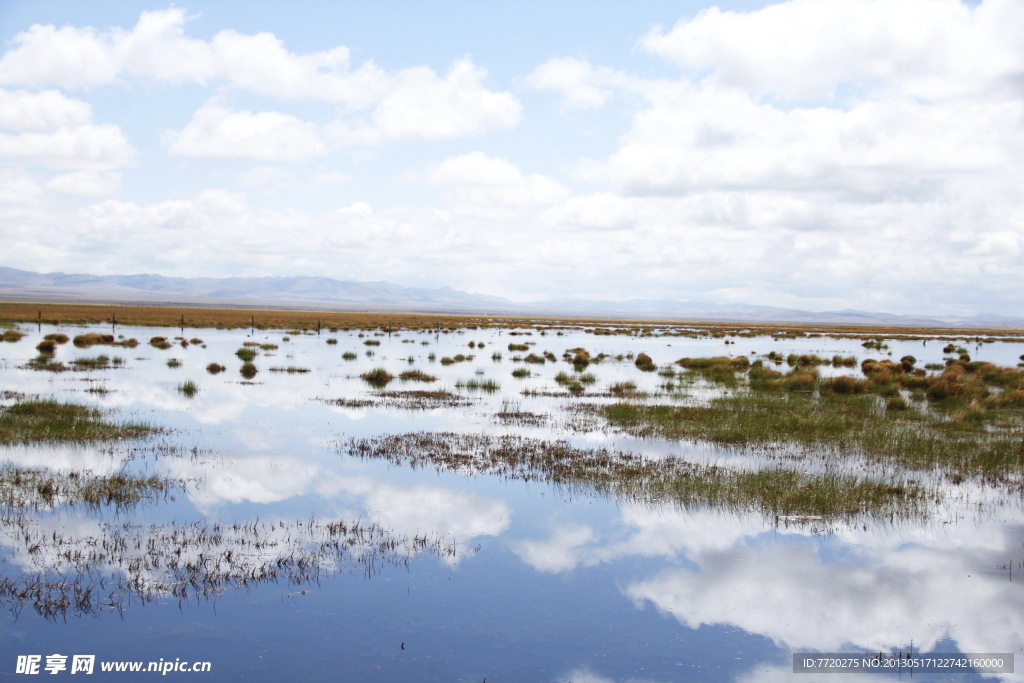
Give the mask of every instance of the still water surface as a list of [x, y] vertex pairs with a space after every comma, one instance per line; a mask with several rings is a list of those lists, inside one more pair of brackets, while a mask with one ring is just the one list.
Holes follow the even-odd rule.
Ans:
[[[55, 374], [25, 369], [43, 334], [110, 330], [42, 327], [15, 344], [0, 344], [0, 389], [95, 405], [169, 430], [139, 445], [5, 447], [3, 460], [17, 465], [106, 474], [125, 468], [189, 480], [187, 490], [131, 509], [45, 509], [20, 520], [6, 519], [0, 532], [4, 577], [70, 569], [53, 544], [35, 542], [59, 536], [85, 545], [119, 527], [142, 539], [169, 525], [249, 525], [265, 538], [315, 538], [330, 519], [373, 521], [395, 537], [428, 536], [448, 544], [451, 552], [419, 552], [406, 563], [325, 567], [317, 579], [305, 583], [257, 582], [197, 599], [162, 595], [147, 603], [127, 599], [119, 610], [44, 619], [29, 606], [4, 617], [0, 670], [12, 674], [18, 654], [95, 654], [98, 660], [204, 660], [213, 664], [203, 680], [458, 681], [789, 681], [792, 651], [886, 651], [910, 645], [919, 651], [1024, 652], [1024, 567], [1024, 522], [1019, 498], [977, 509], [984, 492], [957, 498], [926, 523], [899, 526], [859, 525], [825, 530], [718, 511], [632, 504], [489, 476], [397, 468], [340, 454], [337, 444], [347, 438], [419, 431], [513, 433], [736, 465], [754, 456], [699, 444], [644, 441], [601, 432], [566, 431], [561, 418], [568, 397], [522, 396], [524, 388], [556, 394], [555, 373], [573, 368], [565, 361], [530, 367], [533, 377], [515, 380], [509, 343], [533, 342], [536, 353], [584, 347], [592, 354], [648, 353], [659, 365], [684, 357], [770, 352], [868, 356], [858, 340], [741, 338], [726, 346], [721, 339], [598, 337], [578, 331], [512, 337], [496, 330], [369, 336], [381, 345], [367, 348], [355, 333], [285, 336], [283, 332], [188, 330], [205, 343], [159, 351], [145, 343], [151, 336], [182, 337], [180, 329], [117, 329], [143, 343], [135, 349], [60, 346], [57, 360], [102, 354], [125, 358], [125, 368]], [[472, 401], [468, 407], [410, 410], [371, 406], [342, 408], [327, 401], [373, 396], [359, 375], [374, 367], [422, 370], [439, 378], [430, 386], [392, 382], [388, 389], [454, 389], [458, 381], [494, 379], [502, 388], [494, 393], [460, 391]], [[601, 393], [613, 382], [632, 381], [654, 393], [665, 378], [638, 371], [629, 360], [590, 366], [599, 381], [586, 393]], [[923, 363], [941, 362], [943, 342], [892, 342], [874, 357], [914, 355]], [[973, 358], [1014, 366], [1024, 344], [970, 344]], [[247, 340], [279, 345], [257, 356], [258, 376], [245, 383], [235, 351]], [[510, 403], [547, 417], [537, 426], [506, 426], [494, 414]], [[187, 378], [199, 383], [199, 394], [190, 400], [176, 389]], [[474, 360], [442, 367], [440, 358], [473, 353]], [[274, 365], [309, 368], [304, 374], [270, 373]], [[211, 361], [228, 367], [220, 376], [205, 373]]]

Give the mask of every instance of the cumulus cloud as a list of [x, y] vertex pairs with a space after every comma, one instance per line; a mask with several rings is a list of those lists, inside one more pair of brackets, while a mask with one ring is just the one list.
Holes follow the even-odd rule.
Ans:
[[841, 84], [852, 84], [931, 100], [999, 93], [1019, 97], [1019, 85], [1013, 85], [1024, 70], [1024, 7], [1014, 0], [987, 0], [974, 8], [955, 0], [790, 0], [750, 12], [721, 11], [717, 6], [704, 10], [691, 20], [683, 20], [667, 33], [659, 27], [644, 37], [640, 44], [649, 52], [669, 59], [690, 72], [711, 71], [707, 82], [792, 99], [830, 99]]
[[58, 91], [51, 90], [34, 93], [22, 90], [13, 91], [0, 89], [0, 128], [28, 131], [48, 132], [57, 129], [78, 126], [89, 123], [92, 115], [91, 107], [88, 103], [67, 97]]
[[[1024, 237], [1024, 201], [1014, 188], [1024, 177], [1024, 153], [1019, 122], [1024, 119], [1022, 6], [1009, 0], [988, 0], [973, 8], [952, 0], [790, 0], [749, 12], [708, 9], [668, 30], [657, 28], [640, 40], [641, 48], [680, 67], [679, 78], [652, 80], [571, 58], [557, 58], [537, 68], [524, 83], [561, 93], [563, 106], [603, 106], [617, 93], [629, 93], [630, 127], [607, 156], [577, 160], [575, 179], [600, 187], [543, 210], [539, 218], [557, 234], [575, 233], [584, 241], [598, 242], [632, 266], [615, 277], [625, 291], [663, 281], [661, 292], [676, 298], [694, 297], [698, 278], [706, 284], [697, 297], [815, 308], [928, 309], [962, 313], [1013, 306], [1002, 292], [1024, 285], [1015, 274]], [[911, 262], [888, 257], [897, 253], [915, 255]]]
[[487, 71], [475, 66], [468, 58], [455, 63], [443, 80], [427, 67], [405, 69], [398, 73], [394, 89], [378, 104], [373, 119], [379, 135], [387, 139], [445, 139], [478, 134], [485, 131], [511, 128], [519, 122], [521, 106], [517, 98], [509, 93], [497, 93], [487, 90], [482, 83]]
[[[90, 28], [35, 25], [13, 37], [13, 46], [0, 59], [0, 84], [40, 87], [54, 85], [69, 89], [111, 84], [126, 75], [168, 83], [223, 84], [253, 93], [284, 99], [306, 99], [340, 103], [354, 111], [372, 109], [369, 116], [342, 117], [329, 128], [334, 139], [342, 144], [364, 144], [390, 140], [417, 139], [432, 140], [469, 136], [515, 126], [521, 118], [521, 103], [511, 93], [490, 91], [483, 83], [487, 73], [467, 58], [458, 60], [443, 77], [425, 65], [389, 73], [369, 61], [353, 70], [347, 46], [308, 54], [290, 53], [279, 38], [269, 33], [246, 35], [224, 29], [207, 42], [185, 35], [188, 18], [181, 8], [144, 12], [133, 30], [115, 28], [105, 32]], [[177, 137], [176, 153], [202, 155], [208, 158], [303, 159], [322, 151], [311, 125], [276, 112], [231, 112], [208, 102]], [[269, 135], [272, 140], [265, 146], [256, 145], [254, 136]]]
[[314, 126], [289, 115], [277, 112], [262, 112], [254, 114], [248, 111], [233, 111], [213, 98], [201, 107], [182, 131], [168, 134], [163, 141], [172, 155], [196, 157], [209, 160], [232, 161], [254, 160], [292, 162], [304, 160], [324, 153], [325, 148]]
[[562, 185], [550, 177], [539, 174], [525, 175], [517, 166], [506, 159], [491, 157], [481, 152], [474, 152], [467, 154], [448, 158], [435, 165], [426, 176], [427, 183], [449, 187], [454, 212], [463, 215], [469, 215], [493, 219], [508, 218], [525, 209], [554, 205], [567, 198], [569, 193]]
[[562, 105], [566, 108], [579, 108], [584, 109], [599, 108], [605, 105], [614, 93], [613, 89], [609, 87], [617, 79], [614, 71], [607, 67], [595, 67], [585, 60], [574, 58], [555, 58], [538, 67], [523, 80], [524, 85], [533, 89], [559, 92], [562, 97]]
[[61, 168], [109, 169], [127, 165], [133, 161], [135, 151], [115, 124], [92, 124], [90, 104], [69, 98], [56, 91], [29, 92], [25, 91], [9, 91], [0, 89], [0, 156], [23, 162]]

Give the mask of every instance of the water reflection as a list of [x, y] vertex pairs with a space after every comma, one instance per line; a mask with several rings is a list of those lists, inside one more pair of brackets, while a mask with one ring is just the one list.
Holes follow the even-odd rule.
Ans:
[[[8, 465], [105, 477], [122, 471], [190, 482], [181, 493], [120, 510], [54, 505], [0, 521], [3, 567], [0, 597], [34, 639], [52, 637], [43, 621], [146, 603], [147, 609], [122, 613], [128, 628], [161, 628], [187, 618], [246, 642], [256, 623], [267, 640], [290, 637], [270, 604], [340, 572], [373, 577], [384, 567], [384, 580], [317, 586], [319, 600], [293, 604], [305, 634], [288, 661], [306, 675], [341, 615], [374, 626], [347, 633], [353, 671], [405, 662], [398, 644], [373, 642], [373, 633], [431, 633], [438, 648], [409, 669], [394, 668], [379, 680], [456, 679], [498, 669], [521, 680], [679, 680], [681, 671], [719, 680], [769, 681], [792, 677], [784, 654], [792, 650], [888, 649], [912, 639], [920, 650], [951, 643], [965, 651], [1013, 651], [1022, 631], [1022, 601], [1007, 564], [1024, 579], [1024, 520], [1019, 501], [969, 481], [956, 484], [923, 473], [917, 482], [928, 491], [927, 514], [890, 518], [889, 512], [822, 520], [778, 520], [758, 507], [661, 504], [655, 494], [636, 506], [611, 479], [579, 488], [545, 477], [504, 479], [501, 470], [463, 464], [442, 470], [340, 456], [338, 443], [390, 434], [435, 433], [521, 437], [586, 450], [631, 451], [653, 462], [676, 458], [733, 472], [766, 462], [759, 455], [695, 443], [646, 440], [588, 428], [573, 432], [564, 419], [574, 401], [611, 404], [613, 384], [631, 382], [654, 397], [665, 379], [614, 357], [645, 352], [661, 365], [679, 358], [755, 352], [867, 356], [859, 340], [753, 337], [725, 347], [720, 339], [606, 337], [573, 330], [561, 336], [474, 330], [465, 334], [381, 336], [371, 358], [356, 333], [338, 333], [336, 346], [312, 335], [263, 334], [280, 348], [257, 351], [255, 383], [243, 384], [235, 352], [247, 338], [241, 331], [202, 331], [205, 346], [117, 349], [127, 367], [53, 374], [24, 369], [43, 330], [0, 348], [2, 388], [95, 405], [168, 430], [151, 442], [79, 446], [20, 446], [1, 449]], [[536, 363], [525, 378], [513, 377], [509, 342], [530, 342], [537, 358], [579, 347], [609, 358], [586, 368], [597, 380], [574, 398], [555, 379], [558, 372], [575, 373], [571, 362]], [[358, 378], [376, 366], [396, 375], [414, 368], [439, 378], [428, 385], [392, 382], [383, 394]], [[941, 342], [893, 341], [873, 358], [912, 353], [923, 363], [942, 361]], [[179, 600], [193, 604], [229, 594], [247, 618], [176, 612]], [[973, 357], [1013, 365], [1024, 343], [972, 345]], [[705, 676], [685, 667], [735, 647], [735, 638], [744, 638], [745, 654]], [[459, 391], [470, 379], [501, 384], [497, 393]], [[64, 345], [56, 353], [63, 362], [97, 353]], [[126, 335], [179, 337], [176, 330], [136, 330]], [[176, 390], [188, 378], [200, 385], [193, 399]], [[310, 367], [310, 373], [271, 373], [270, 366]], [[443, 366], [438, 360], [463, 353], [475, 359]], [[410, 398], [412, 389], [436, 392], [434, 400]], [[204, 371], [214, 361], [229, 368], [217, 376]], [[659, 402], [696, 400], [676, 391]], [[823, 473], [832, 465], [812, 462], [805, 471]], [[543, 644], [526, 640], [533, 631], [543, 633]], [[822, 374], [859, 371], [827, 367]], [[197, 634], [181, 641], [199, 648]], [[846, 472], [865, 465], [850, 459]], [[110, 393], [88, 393], [97, 384]], [[487, 345], [470, 351], [469, 340]]]

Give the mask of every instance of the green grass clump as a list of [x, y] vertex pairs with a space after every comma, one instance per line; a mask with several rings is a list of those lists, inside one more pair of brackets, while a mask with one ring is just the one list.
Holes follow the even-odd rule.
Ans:
[[362, 343], [367, 346], [380, 346], [380, 341], [378, 340], [367, 340]]
[[508, 351], [513, 352], [524, 352], [529, 350], [529, 346], [526, 344], [520, 344], [510, 343], [508, 346]]
[[105, 355], [101, 355], [94, 357], [85, 357], [72, 360], [71, 363], [76, 369], [82, 370], [105, 369], [110, 367], [110, 358]]
[[69, 338], [66, 334], [60, 333], [51, 333], [44, 336], [44, 340], [48, 341], [52, 341], [56, 344], [61, 345], [65, 344], [69, 342]]
[[486, 393], [494, 393], [500, 390], [500, 384], [492, 379], [478, 380], [474, 378], [465, 382], [461, 381], [456, 382], [455, 386], [460, 389], [466, 389], [472, 391], [482, 391]]
[[326, 341], [327, 344], [332, 345], [336, 345], [339, 341], [335, 338], [328, 338]]
[[874, 460], [890, 462], [914, 469], [942, 468], [952, 473], [975, 474], [1002, 480], [1007, 475], [1024, 473], [1024, 428], [1018, 408], [1002, 413], [978, 400], [944, 414], [939, 411], [909, 410], [902, 398], [891, 401], [887, 411], [876, 394], [758, 392], [714, 398], [706, 406], [646, 405], [630, 402], [581, 408], [604, 417], [612, 428], [643, 438], [691, 439], [770, 452], [783, 446], [808, 455], [864, 455]]
[[199, 388], [197, 384], [192, 380], [187, 380], [177, 386], [177, 391], [189, 399], [193, 398], [197, 395]]
[[[149, 344], [155, 348], [163, 350], [171, 349], [172, 345], [165, 337], [160, 336], [156, 336], [151, 338]], [[76, 339], [76, 346], [77, 344], [77, 337]]]
[[647, 354], [641, 353], [636, 358], [634, 363], [637, 368], [645, 372], [651, 372], [656, 370], [657, 366]]
[[215, 375], [225, 371], [227, 369], [225, 366], [215, 363], [210, 363], [206, 368], [207, 372], [212, 375]]
[[256, 376], [258, 372], [258, 369], [253, 362], [249, 361], [245, 361], [240, 369], [240, 373], [245, 379], [250, 380]]
[[539, 356], [533, 353], [531, 353], [523, 359], [527, 363], [544, 365], [546, 361], [543, 356]]
[[349, 351], [342, 354], [342, 358], [347, 361], [352, 361], [357, 359], [358, 357], [356, 353]]
[[36, 348], [40, 353], [40, 354], [51, 355], [51, 356], [55, 354], [57, 345], [55, 341], [45, 339], [39, 343]]
[[616, 396], [625, 396], [636, 393], [638, 388], [635, 382], [628, 381], [626, 382], [620, 382], [612, 384], [609, 388], [610, 393]]
[[437, 377], [430, 375], [418, 370], [411, 370], [400, 373], [399, 378], [402, 381], [415, 381], [427, 383], [433, 382], [437, 380]]
[[18, 342], [22, 339], [24, 335], [19, 331], [15, 329], [10, 329], [4, 331], [0, 336], [0, 341], [12, 343]]
[[256, 356], [256, 352], [252, 347], [243, 346], [236, 351], [236, 356], [241, 360], [245, 362], [250, 362], [254, 360]]
[[107, 420], [102, 412], [89, 406], [61, 402], [51, 399], [20, 400], [12, 405], [0, 408], [0, 444], [44, 442], [66, 442], [79, 443], [142, 437], [159, 431], [146, 424], [129, 422], [115, 423]]
[[287, 367], [278, 366], [269, 368], [269, 372], [295, 374], [303, 374], [311, 372], [309, 368], [294, 366], [285, 366]]
[[525, 368], [521, 368], [515, 370], [511, 373], [513, 377], [518, 379], [527, 378], [531, 376], [531, 371]]
[[649, 503], [672, 502], [686, 509], [708, 507], [740, 513], [754, 511], [769, 517], [807, 515], [819, 516], [828, 521], [853, 520], [866, 517], [882, 520], [927, 518], [931, 493], [918, 484], [894, 478], [874, 479], [847, 474], [799, 472], [774, 465], [754, 470], [736, 470], [720, 466], [695, 464], [674, 456], [655, 458], [605, 449], [577, 448], [564, 441], [545, 441], [512, 436], [494, 437], [480, 434], [414, 433], [357, 440], [353, 439], [341, 446], [343, 453], [367, 459], [382, 459], [400, 466], [419, 467], [433, 466], [440, 471], [469, 472], [496, 475], [515, 480], [540, 481], [575, 491], [591, 492], [617, 499]]
[[579, 395], [584, 392], [584, 388], [577, 376], [561, 371], [554, 378], [556, 383], [560, 386], [566, 388], [569, 393], [573, 395]]
[[394, 379], [384, 368], [375, 368], [363, 374], [359, 377], [375, 388], [383, 388]]
[[821, 391], [838, 394], [861, 394], [870, 392], [870, 383], [866, 380], [848, 376], [837, 376], [822, 380], [820, 387]]
[[131, 339], [119, 341], [115, 340], [114, 335], [109, 334], [86, 333], [88, 334], [79, 335], [74, 338], [72, 343], [77, 347], [82, 348], [88, 348], [95, 345], [118, 346], [130, 348], [135, 348], [138, 344], [137, 340]]
[[167, 360], [166, 365], [170, 368], [177, 368], [182, 366], [182, 362], [179, 359], [173, 358]]

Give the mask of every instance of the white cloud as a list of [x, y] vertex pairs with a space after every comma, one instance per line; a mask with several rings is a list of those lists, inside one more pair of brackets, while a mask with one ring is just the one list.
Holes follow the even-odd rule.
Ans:
[[511, 128], [519, 122], [521, 105], [511, 93], [491, 93], [481, 84], [487, 72], [464, 59], [455, 63], [443, 80], [430, 69], [423, 67], [403, 70], [398, 74], [396, 88], [380, 102], [374, 114], [374, 120], [381, 134], [390, 139], [414, 138], [427, 139], [444, 139], [478, 134], [485, 131]]
[[168, 134], [164, 141], [170, 154], [196, 157], [209, 160], [230, 161], [255, 160], [293, 162], [304, 160], [324, 153], [325, 149], [314, 126], [289, 115], [277, 112], [262, 112], [254, 114], [248, 111], [233, 111], [212, 98], [196, 112], [187, 126], [181, 132]]
[[691, 20], [683, 20], [667, 33], [658, 27], [640, 42], [643, 47], [695, 73], [709, 70], [708, 83], [795, 99], [830, 99], [842, 83], [930, 99], [999, 94], [1019, 95], [1019, 85], [1014, 85], [1024, 66], [1024, 6], [1014, 0], [987, 0], [973, 9], [957, 0], [790, 0], [750, 12], [724, 12], [716, 7], [703, 10]]
[[[342, 103], [355, 110], [373, 108], [370, 119], [338, 120], [331, 128], [336, 139], [346, 144], [408, 139], [436, 140], [468, 136], [515, 126], [521, 118], [521, 104], [511, 93], [490, 91], [482, 84], [487, 72], [467, 59], [458, 60], [443, 78], [425, 65], [389, 73], [369, 61], [352, 71], [347, 46], [309, 54], [289, 53], [280, 39], [269, 33], [245, 35], [226, 29], [207, 41], [185, 36], [185, 10], [170, 9], [143, 13], [132, 31], [116, 28], [106, 32], [85, 28], [36, 25], [14, 37], [14, 46], [0, 58], [0, 84], [84, 88], [114, 83], [124, 74], [169, 83], [224, 84], [251, 92], [284, 99], [310, 99]], [[235, 113], [228, 130], [220, 126], [226, 114], [198, 122], [194, 119], [190, 126], [200, 125], [202, 131], [183, 131], [186, 140], [213, 142], [212, 158], [236, 158], [233, 149], [256, 150], [257, 156], [246, 150], [240, 158], [279, 158], [282, 151], [266, 152], [247, 139], [239, 129], [290, 129], [285, 158], [308, 158], [311, 130], [303, 132], [299, 144], [293, 139], [306, 125], [273, 112], [242, 116]], [[217, 142], [213, 135], [233, 132], [244, 138]], [[208, 105], [196, 113], [209, 117], [217, 113]], [[200, 146], [182, 142], [182, 148], [200, 152]]]
[[0, 156], [23, 162], [61, 168], [106, 169], [128, 165], [134, 160], [135, 151], [115, 124], [91, 124], [91, 106], [84, 102], [68, 98], [55, 91], [32, 93], [24, 91], [8, 91], [0, 89], [0, 129], [6, 129], [15, 133], [0, 131]]
[[539, 571], [548, 572], [562, 572], [575, 568], [579, 563], [578, 550], [596, 539], [591, 527], [572, 525], [555, 527], [549, 540], [539, 541], [523, 541], [516, 544], [513, 548], [523, 561]]
[[208, 42], [186, 36], [184, 30], [188, 18], [180, 7], [142, 13], [138, 23], [131, 31], [115, 28], [105, 32], [86, 27], [35, 25], [13, 37], [14, 46], [0, 58], [0, 83], [25, 85], [35, 87], [51, 84], [67, 88], [86, 88], [113, 83], [124, 74], [173, 83], [195, 82], [204, 85], [218, 80], [257, 93], [279, 97], [308, 97], [360, 104], [373, 101], [378, 94], [382, 72], [370, 62], [357, 72], [349, 72], [348, 48], [342, 47], [306, 55], [297, 55], [286, 50], [281, 41], [271, 34], [242, 35], [230, 30], [221, 31]]
[[116, 193], [120, 189], [121, 177], [121, 172], [103, 172], [79, 171], [55, 176], [45, 184], [47, 190], [63, 194], [82, 196], [108, 195]]
[[568, 197], [568, 193], [563, 186], [550, 177], [538, 174], [526, 175], [514, 164], [506, 159], [490, 157], [480, 151], [445, 159], [430, 170], [426, 178], [428, 183], [449, 186], [454, 211], [459, 214], [471, 215], [493, 219], [507, 218], [524, 209], [553, 205]]
[[91, 119], [91, 107], [88, 103], [66, 97], [60, 92], [51, 90], [34, 93], [21, 90], [12, 91], [0, 89], [0, 128], [27, 131], [43, 132], [88, 124]]
[[613, 70], [607, 67], [594, 68], [588, 61], [574, 58], [555, 58], [538, 67], [523, 80], [524, 85], [535, 89], [559, 92], [562, 96], [562, 105], [566, 108], [592, 109], [604, 106], [615, 92], [608, 86], [619, 80]]

